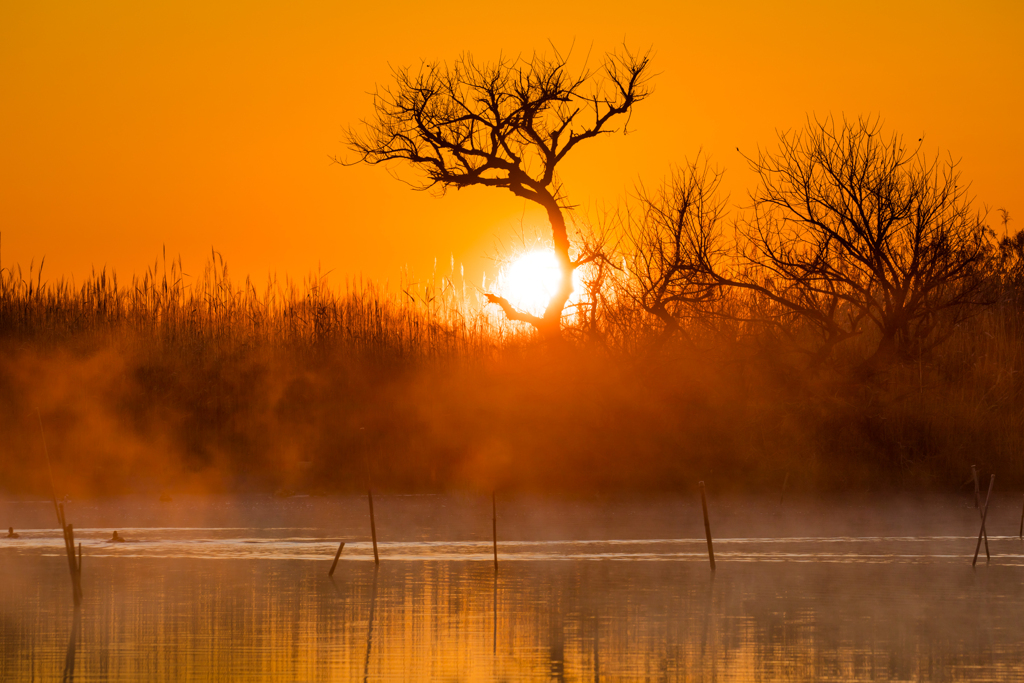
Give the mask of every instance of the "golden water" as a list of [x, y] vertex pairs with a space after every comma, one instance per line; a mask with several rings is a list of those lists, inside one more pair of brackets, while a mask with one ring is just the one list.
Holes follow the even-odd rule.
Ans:
[[[1024, 545], [1007, 531], [1017, 524], [1010, 506], [992, 511], [991, 562], [971, 568], [978, 514], [957, 501], [909, 502], [896, 507], [794, 504], [783, 510], [766, 503], [712, 501], [712, 526], [723, 529], [715, 544], [718, 572], [709, 572], [701, 519], [691, 520], [692, 501], [550, 503], [524, 500], [499, 504], [500, 568], [496, 575], [491, 563], [489, 499], [380, 497], [376, 502], [381, 565], [374, 569], [362, 499], [316, 500], [177, 501], [162, 507], [139, 501], [69, 505], [69, 519], [82, 521], [84, 603], [76, 626], [62, 542], [56, 530], [26, 525], [19, 540], [0, 543], [0, 681], [197, 680], [785, 680], [986, 680], [1024, 680]], [[45, 505], [7, 502], [0, 509], [10, 518], [45, 521]], [[333, 580], [326, 575], [340, 537], [349, 539]], [[113, 527], [130, 542], [106, 544]], [[175, 526], [154, 526], [158, 519], [171, 519]]]

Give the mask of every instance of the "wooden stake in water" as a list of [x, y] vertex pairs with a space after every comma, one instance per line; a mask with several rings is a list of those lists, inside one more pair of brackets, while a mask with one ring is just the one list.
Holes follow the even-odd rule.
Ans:
[[1019, 538], [1024, 541], [1024, 505], [1022, 505], [1022, 510], [1020, 526], [1019, 533]]
[[782, 487], [782, 492], [780, 498], [780, 507], [783, 503], [784, 497], [789, 477], [789, 473], [787, 472], [784, 478], [784, 481]]
[[[80, 561], [76, 559], [73, 525], [67, 524], [64, 533], [73, 589], [73, 600], [76, 607], [81, 604], [82, 594], [80, 576]], [[79, 544], [79, 554], [81, 553]]]
[[372, 494], [372, 490], [368, 489], [368, 495], [371, 531], [373, 549], [375, 564], [379, 566], [379, 558], [377, 544], [373, 503]]
[[373, 503], [372, 494], [371, 471], [369, 456], [365, 454], [365, 430], [361, 426], [360, 429], [363, 433], [364, 441], [364, 453], [366, 469], [366, 473], [368, 496], [371, 531], [372, 542], [375, 565], [379, 567], [379, 558], [377, 544]]
[[63, 534], [73, 590], [73, 601], [76, 608], [80, 606], [82, 600], [81, 577], [81, 548], [79, 544], [78, 557], [76, 561], [75, 548], [72, 525], [67, 524], [62, 503], [58, 504], [56, 496], [51, 464], [40, 414], [37, 409], [37, 414], [51, 488], [51, 496], [58, 522]]
[[711, 570], [715, 571], [716, 567], [713, 549], [712, 537], [710, 527], [707, 505], [706, 500], [705, 485], [703, 481], [699, 481], [699, 486], [700, 490], [706, 536]]
[[990, 478], [990, 483], [981, 517], [981, 526], [974, 556], [972, 563], [972, 567], [976, 565], [983, 537], [986, 536], [985, 526], [988, 508], [991, 494], [994, 484], [995, 475], [993, 473]]
[[333, 561], [332, 566], [329, 571], [329, 577], [333, 577], [333, 574], [338, 563], [340, 556], [342, 553], [345, 543], [346, 542], [342, 541], [339, 546]]
[[497, 546], [496, 527], [496, 494], [492, 490], [492, 540], [494, 564], [495, 572], [498, 568]]
[[[972, 466], [972, 474], [974, 479], [975, 487], [976, 507], [979, 511], [979, 516], [981, 516], [981, 511], [979, 503], [980, 499], [980, 494], [977, 470], [975, 466]], [[987, 535], [987, 530], [984, 530], [984, 540], [987, 558], [990, 558], [989, 545]]]

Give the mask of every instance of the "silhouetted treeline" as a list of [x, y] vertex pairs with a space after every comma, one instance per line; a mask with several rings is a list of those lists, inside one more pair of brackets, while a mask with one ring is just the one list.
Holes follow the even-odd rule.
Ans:
[[952, 490], [966, 481], [972, 464], [999, 474], [1003, 487], [1024, 483], [1024, 233], [1006, 234], [1010, 217], [1003, 212], [999, 239], [969, 197], [954, 164], [930, 160], [897, 135], [883, 135], [877, 122], [828, 120], [781, 136], [778, 147], [747, 159], [761, 180], [738, 211], [717, 193], [722, 173], [702, 161], [683, 166], [656, 190], [640, 190], [619, 213], [588, 225], [577, 217], [573, 241], [586, 247], [582, 291], [569, 300], [557, 337], [508, 320], [452, 273], [434, 276], [429, 286], [399, 286], [393, 291], [362, 280], [336, 290], [318, 275], [298, 283], [235, 284], [217, 253], [202, 276], [188, 281], [177, 262], [164, 263], [126, 284], [104, 271], [77, 287], [16, 268], [0, 268], [0, 488], [39, 496], [48, 490], [35, 411], [39, 410], [62, 488], [78, 493], [246, 489], [313, 493], [364, 489], [367, 477], [384, 489], [508, 488], [580, 491], [681, 489], [702, 478], [718, 487], [775, 493], [787, 473], [794, 491], [891, 486]]

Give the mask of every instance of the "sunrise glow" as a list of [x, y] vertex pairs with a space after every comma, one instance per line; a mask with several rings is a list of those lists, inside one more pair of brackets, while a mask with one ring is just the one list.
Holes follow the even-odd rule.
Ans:
[[508, 3], [113, 1], [0, 3], [0, 549], [0, 681], [574, 680], [1013, 681], [1024, 667], [1024, 572], [1014, 531], [1024, 547], [1022, 393], [1024, 381], [1024, 1], [950, 2], [538, 2]]
[[[497, 279], [495, 289], [498, 294], [508, 300], [516, 309], [536, 315], [541, 315], [561, 281], [561, 274], [553, 251], [545, 249], [538, 249], [525, 252], [502, 269]], [[574, 292], [569, 302], [570, 307], [579, 298], [581, 272], [577, 270], [574, 274]]]

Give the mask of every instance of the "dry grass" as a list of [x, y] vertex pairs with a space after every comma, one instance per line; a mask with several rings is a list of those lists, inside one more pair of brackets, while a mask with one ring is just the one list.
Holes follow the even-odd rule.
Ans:
[[260, 345], [295, 348], [339, 347], [360, 357], [387, 360], [413, 360], [487, 354], [522, 339], [522, 332], [481, 309], [478, 298], [467, 294], [465, 286], [457, 286], [454, 272], [440, 276], [435, 272], [427, 284], [400, 283], [396, 291], [371, 280], [348, 280], [339, 288], [331, 288], [324, 273], [309, 274], [301, 283], [272, 277], [259, 292], [248, 277], [239, 285], [233, 280], [222, 256], [215, 251], [198, 278], [185, 276], [180, 260], [155, 264], [145, 274], [126, 283], [119, 282], [116, 273], [96, 272], [78, 287], [64, 280], [52, 284], [44, 281], [40, 270], [0, 269], [0, 336], [10, 339], [27, 339], [39, 344], [62, 343], [93, 335], [126, 340], [137, 339], [183, 348], [214, 343], [231, 347]]
[[0, 431], [0, 483], [12, 491], [32, 492], [41, 486], [34, 408], [40, 408], [68, 489], [78, 493], [168, 489], [329, 491], [361, 488], [369, 468], [378, 487], [407, 490], [497, 486], [558, 490], [677, 489], [704, 478], [713, 487], [776, 493], [787, 471], [792, 492], [896, 487], [956, 490], [974, 465], [999, 475], [999, 487], [1024, 485], [1024, 316], [1010, 297], [959, 327], [938, 352], [864, 380], [848, 372], [871, 342], [854, 340], [828, 368], [803, 369], [799, 356], [750, 331], [689, 321], [696, 345], [653, 345], [657, 323], [613, 301], [604, 301], [599, 320], [585, 314], [562, 350], [534, 344], [532, 332], [497, 319], [451, 272], [418, 284], [385, 285], [355, 279], [333, 289], [321, 273], [299, 282], [273, 280], [258, 292], [249, 280], [237, 285], [216, 252], [199, 277], [185, 277], [180, 261], [158, 263], [128, 284], [103, 271], [77, 286], [65, 281], [47, 284], [38, 270], [0, 269]]

